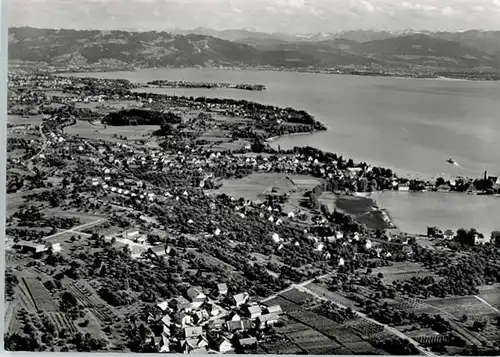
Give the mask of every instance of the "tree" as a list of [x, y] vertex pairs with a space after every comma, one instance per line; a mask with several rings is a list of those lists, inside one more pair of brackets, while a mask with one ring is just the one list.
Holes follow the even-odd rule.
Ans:
[[319, 203], [318, 197], [313, 193], [312, 192], [309, 196], [308, 204], [311, 209], [316, 209], [318, 207]]
[[61, 310], [66, 311], [64, 312], [69, 311], [76, 307], [77, 305], [77, 301], [75, 297], [71, 293], [66, 291], [62, 294], [61, 301]]
[[474, 321], [472, 328], [474, 330], [480, 332], [484, 330], [486, 326], [486, 321], [481, 322], [476, 320], [477, 321]]
[[55, 289], [55, 285], [53, 281], [54, 280], [48, 280], [43, 284], [47, 290], [51, 291]]
[[491, 234], [491, 243], [498, 247], [500, 247], [500, 231], [493, 231]]

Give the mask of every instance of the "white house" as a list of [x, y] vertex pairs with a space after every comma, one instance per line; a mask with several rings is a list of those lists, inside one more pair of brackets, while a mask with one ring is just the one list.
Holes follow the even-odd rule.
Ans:
[[60, 243], [55, 243], [51, 245], [52, 252], [57, 253], [62, 251], [62, 248]]
[[253, 306], [248, 307], [248, 313], [251, 319], [254, 319], [258, 317], [262, 314], [262, 312], [261, 308], [257, 305]]
[[324, 248], [324, 244], [321, 242], [316, 242], [314, 246], [315, 246], [315, 250], [318, 251], [322, 251]]
[[274, 243], [278, 243], [282, 240], [281, 239], [277, 233], [273, 233], [271, 237], [271, 238]]
[[232, 350], [233, 348], [232, 344], [230, 342], [227, 338], [223, 337], [220, 337], [216, 342], [216, 346], [218, 351], [222, 353], [226, 353]]
[[279, 316], [273, 313], [269, 313], [271, 314], [266, 314], [262, 315], [257, 318], [259, 323], [261, 327], [271, 326], [278, 322]]
[[266, 310], [268, 314], [272, 314], [279, 315], [283, 313], [281, 308], [280, 305], [272, 305], [267, 307]]
[[237, 307], [241, 306], [242, 304], [246, 303], [249, 298], [249, 297], [248, 293], [242, 293], [234, 295], [233, 296], [233, 304]]

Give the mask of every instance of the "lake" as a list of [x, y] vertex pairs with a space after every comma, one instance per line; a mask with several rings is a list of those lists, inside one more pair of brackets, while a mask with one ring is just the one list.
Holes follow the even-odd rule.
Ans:
[[[257, 92], [228, 89], [187, 89], [147, 88], [139, 90], [153, 92], [192, 96], [226, 97], [236, 99], [245, 99], [268, 104], [306, 110], [327, 126], [328, 131], [309, 135], [300, 135], [280, 138], [271, 144], [284, 148], [307, 145], [340, 154], [355, 160], [390, 168], [402, 175], [413, 175], [427, 178], [439, 176], [463, 176], [480, 177], [486, 168], [491, 175], [500, 175], [500, 152], [498, 143], [500, 138], [500, 82], [490, 82], [446, 80], [422, 80], [397, 78], [314, 74], [263, 71], [194, 69], [145, 69], [134, 72], [82, 73], [70, 75], [109, 78], [122, 78], [141, 83], [160, 79], [194, 81], [263, 84], [267, 87], [267, 91]], [[461, 196], [451, 199], [453, 203], [465, 207], [463, 211], [452, 210], [441, 196], [429, 194], [429, 198], [410, 198], [394, 193], [400, 198], [380, 199], [393, 208], [389, 210], [397, 225], [402, 225], [398, 217], [410, 217], [416, 221], [426, 221], [431, 216], [410, 213], [411, 209], [424, 211], [429, 207], [435, 207], [436, 212], [451, 212], [438, 218], [447, 226], [465, 225], [469, 222], [481, 223], [480, 217], [489, 217], [490, 212], [500, 212], [500, 198]], [[444, 161], [451, 156], [458, 161], [460, 167], [450, 165]], [[404, 210], [400, 215], [394, 211], [406, 205], [409, 211]], [[472, 200], [477, 200], [485, 205], [474, 206]]]
[[437, 226], [442, 229], [451, 229], [455, 231], [460, 228], [470, 229], [475, 228], [488, 238], [493, 230], [500, 230], [500, 198], [490, 196], [468, 195], [457, 193], [445, 193], [431, 192], [419, 193], [390, 191], [371, 193], [370, 198], [374, 199], [380, 207], [386, 209], [394, 223], [404, 232], [419, 234], [426, 234], [428, 226]]

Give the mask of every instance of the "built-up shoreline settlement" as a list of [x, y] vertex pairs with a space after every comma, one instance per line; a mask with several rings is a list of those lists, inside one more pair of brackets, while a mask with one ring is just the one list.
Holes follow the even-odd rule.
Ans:
[[[459, 296], [475, 300], [481, 286], [500, 282], [495, 265], [498, 254], [491, 245], [481, 243], [481, 234], [472, 230], [446, 234], [433, 243], [450, 249], [426, 248], [416, 242], [417, 237], [391, 230], [383, 218], [372, 215], [359, 220], [325, 204], [324, 197], [344, 195], [339, 208], [358, 213], [374, 205], [369, 199], [351, 200], [351, 194], [382, 190], [439, 190], [444, 184], [399, 178], [389, 169], [374, 167], [306, 146], [283, 151], [271, 148], [265, 140], [276, 136], [327, 130], [305, 111], [240, 100], [182, 97], [150, 93], [134, 93], [130, 81], [10, 74], [8, 104], [10, 119], [7, 147], [8, 195], [6, 296], [10, 299], [5, 341], [10, 350], [130, 350], [136, 352], [256, 351], [263, 353], [343, 354], [378, 351], [396, 354], [432, 354], [421, 346], [434, 347], [441, 351], [448, 345], [466, 351], [472, 345], [485, 348], [498, 331], [493, 322], [474, 321], [473, 326], [460, 316], [424, 304], [430, 296], [450, 308]], [[448, 190], [498, 192], [482, 178], [449, 183]], [[233, 182], [239, 183], [253, 181], [257, 198], [238, 198], [243, 194], [222, 193]], [[406, 325], [421, 328], [425, 338], [404, 329]], [[404, 305], [409, 299], [432, 314]], [[404, 282], [385, 280], [384, 273]], [[395, 273], [403, 269], [406, 279]], [[452, 250], [459, 250], [459, 260]]]

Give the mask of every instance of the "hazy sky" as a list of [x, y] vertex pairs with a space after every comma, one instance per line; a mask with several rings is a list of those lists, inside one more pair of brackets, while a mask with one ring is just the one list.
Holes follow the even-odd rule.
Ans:
[[174, 28], [190, 29], [200, 26], [217, 29], [248, 28], [268, 32], [289, 32], [298, 33], [328, 31], [332, 32], [355, 29], [398, 30], [411, 29], [444, 30], [479, 29], [500, 29], [500, 0], [359, 0], [10, 0], [10, 26], [20, 26], [25, 25], [47, 28], [104, 29], [139, 29], [168, 30]]

